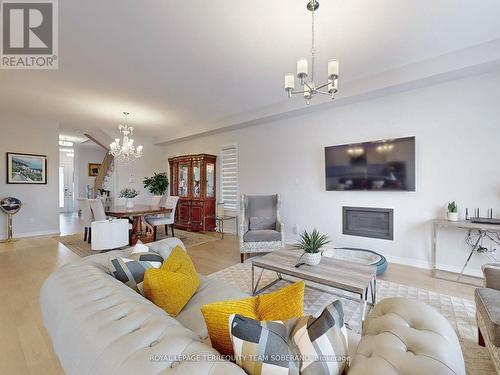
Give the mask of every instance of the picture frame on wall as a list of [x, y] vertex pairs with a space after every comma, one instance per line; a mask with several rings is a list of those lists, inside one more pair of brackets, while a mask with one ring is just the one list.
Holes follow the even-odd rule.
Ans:
[[47, 156], [43, 155], [20, 153], [16, 153], [6, 152], [7, 166], [7, 184], [47, 184]]
[[97, 163], [88, 163], [88, 176], [91, 177], [97, 177], [99, 173], [101, 166], [101, 164]]

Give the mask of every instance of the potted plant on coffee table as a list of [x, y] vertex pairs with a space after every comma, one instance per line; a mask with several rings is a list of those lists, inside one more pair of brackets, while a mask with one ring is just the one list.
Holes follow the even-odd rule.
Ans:
[[[159, 173], [155, 173], [152, 177], [145, 177], [143, 181], [144, 187], [148, 189], [150, 193], [156, 196], [164, 197], [167, 191], [169, 184], [169, 179], [167, 173], [163, 172]], [[161, 199], [158, 201], [161, 202]]]
[[126, 207], [128, 208], [132, 208], [134, 207], [134, 203], [133, 198], [134, 198], [140, 194], [135, 189], [131, 188], [125, 188], [120, 191], [119, 196], [121, 198], [126, 198]]
[[303, 251], [301, 258], [304, 257], [304, 262], [308, 265], [316, 265], [320, 263], [322, 254], [322, 248], [330, 242], [327, 235], [321, 234], [315, 229], [310, 233], [305, 230], [300, 236], [299, 240], [295, 246]]
[[449, 221], [458, 221], [458, 208], [455, 201], [452, 202], [448, 204], [448, 209], [447, 216]]

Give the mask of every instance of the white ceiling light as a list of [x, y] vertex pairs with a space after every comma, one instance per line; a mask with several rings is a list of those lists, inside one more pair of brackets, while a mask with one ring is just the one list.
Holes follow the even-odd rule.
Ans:
[[119, 160], [127, 162], [132, 161], [139, 158], [143, 155], [143, 146], [141, 145], [134, 147], [134, 140], [132, 137], [134, 128], [128, 126], [128, 118], [129, 112], [122, 112], [125, 116], [125, 125], [119, 125], [119, 130], [122, 135], [122, 140], [120, 145], [120, 138], [115, 138], [114, 142], [110, 144], [110, 149], [109, 153]]
[[287, 73], [285, 76], [285, 89], [288, 93], [289, 98], [296, 94], [302, 94], [306, 101], [306, 104], [309, 105], [312, 98], [315, 94], [321, 94], [330, 96], [333, 101], [334, 95], [338, 90], [339, 64], [337, 60], [331, 60], [328, 62], [327, 73], [327, 82], [317, 86], [314, 81], [315, 67], [315, 23], [314, 16], [315, 12], [319, 7], [319, 2], [316, 0], [310, 0], [307, 5], [307, 9], [312, 13], [312, 37], [311, 60], [311, 71], [310, 80], [307, 79], [309, 74], [308, 67], [308, 61], [306, 58], [302, 58], [297, 61], [297, 77], [300, 81], [302, 88], [300, 91], [294, 91], [295, 85], [295, 78], [293, 73]]

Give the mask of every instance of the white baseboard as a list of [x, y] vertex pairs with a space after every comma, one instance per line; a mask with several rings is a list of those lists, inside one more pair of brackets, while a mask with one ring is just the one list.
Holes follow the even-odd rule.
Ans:
[[[59, 235], [60, 233], [59, 229], [54, 229], [52, 230], [36, 231], [32, 232], [18, 233], [17, 232], [13, 234], [14, 239], [15, 238], [25, 238], [41, 236], [55, 235]], [[1, 239], [6, 239], [5, 234], [3, 234]]]
[[402, 257], [390, 255], [384, 255], [384, 256], [390, 264], [391, 263], [395, 263], [425, 269], [432, 269], [432, 267], [431, 262], [416, 259], [412, 258]]

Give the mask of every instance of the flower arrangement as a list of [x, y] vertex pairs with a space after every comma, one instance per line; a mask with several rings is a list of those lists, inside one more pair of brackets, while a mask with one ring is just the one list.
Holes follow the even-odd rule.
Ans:
[[121, 198], [125, 198], [130, 199], [134, 198], [139, 195], [139, 192], [136, 190], [132, 188], [123, 188], [119, 193], [119, 197]]

